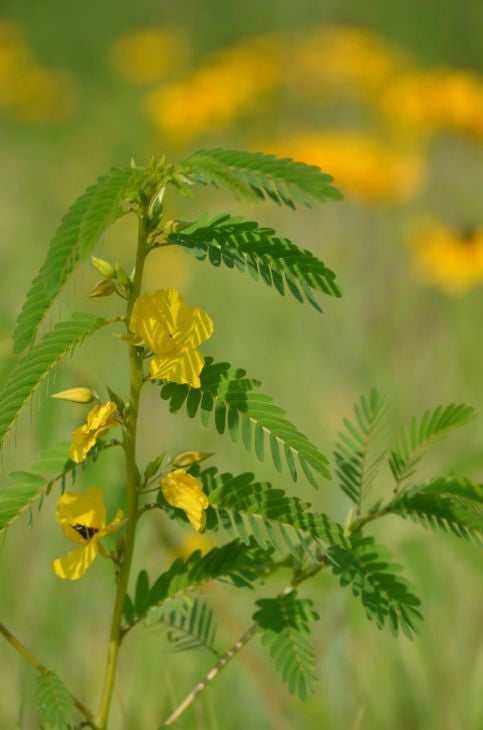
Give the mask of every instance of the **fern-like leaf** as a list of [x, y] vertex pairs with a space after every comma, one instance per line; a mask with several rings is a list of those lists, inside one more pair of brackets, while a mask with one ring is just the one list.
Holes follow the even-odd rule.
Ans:
[[87, 337], [101, 327], [107, 324], [106, 320], [89, 314], [73, 314], [72, 320], [59, 323], [49, 332], [29, 352], [24, 354], [17, 363], [0, 393], [0, 448], [3, 441], [23, 407], [33, 394], [41, 382], [52, 370], [66, 353], [71, 351]]
[[0, 489], [0, 532], [12, 524], [23, 512], [29, 508], [32, 504], [41, 494], [43, 487], [47, 487], [47, 482], [42, 481], [37, 484], [30, 483], [23, 485], [17, 485]]
[[384, 418], [386, 410], [385, 399], [380, 396], [376, 389], [372, 389], [368, 396], [362, 396], [358, 403], [354, 405], [355, 422], [344, 418], [345, 430], [339, 433], [339, 439], [336, 445], [334, 456], [337, 467], [336, 471], [341, 488], [346, 494], [357, 506], [359, 513], [363, 499], [371, 487], [385, 453], [385, 448], [381, 448], [381, 439], [384, 429]]
[[400, 485], [414, 474], [416, 466], [427, 451], [435, 444], [456, 429], [470, 422], [475, 416], [474, 409], [464, 404], [451, 404], [446, 407], [439, 406], [433, 411], [427, 410], [419, 420], [414, 417], [410, 426], [402, 430], [391, 452], [389, 463], [396, 482]]
[[41, 719], [48, 726], [49, 730], [68, 730], [74, 725], [76, 714], [76, 709], [73, 700], [57, 674], [53, 672], [38, 675], [36, 687], [36, 699]]
[[335, 281], [335, 274], [309, 251], [298, 247], [287, 239], [278, 237], [273, 229], [262, 227], [257, 223], [223, 214], [212, 219], [204, 213], [197, 220], [188, 227], [173, 233], [167, 237], [168, 241], [180, 245], [187, 251], [194, 254], [199, 261], [207, 260], [214, 266], [218, 266], [222, 263], [230, 269], [235, 268], [242, 272], [248, 271], [254, 279], [273, 287], [282, 297], [287, 289], [299, 302], [308, 301], [317, 311], [322, 311], [312, 292], [314, 290], [338, 297], [342, 295]]
[[307, 693], [313, 690], [313, 685], [316, 679], [315, 670], [315, 660], [308, 637], [310, 633], [309, 623], [316, 621], [320, 617], [312, 608], [312, 602], [307, 599], [298, 599], [295, 590], [274, 599], [263, 599], [256, 601], [260, 609], [252, 616], [263, 632], [262, 643], [268, 647], [277, 667], [292, 694], [298, 693], [301, 699], [305, 700]]
[[331, 568], [334, 574], [340, 577], [340, 584], [344, 586], [352, 585], [352, 593], [360, 598], [369, 619], [374, 619], [381, 629], [388, 623], [393, 633], [397, 635], [400, 628], [410, 640], [417, 629], [417, 622], [423, 618], [418, 609], [421, 600], [413, 593], [413, 588], [407, 580], [398, 575], [401, 568], [392, 562], [385, 548], [376, 544], [373, 538], [356, 531], [351, 537], [351, 548], [347, 549], [336, 546], [328, 547], [328, 555]]
[[201, 471], [195, 468], [191, 470], [201, 481], [210, 502], [207, 518], [207, 530], [223, 528], [232, 538], [239, 538], [248, 545], [253, 537], [263, 549], [274, 547], [280, 552], [286, 553], [287, 549], [299, 557], [311, 543], [307, 537], [327, 543], [347, 546], [347, 539], [344, 535], [343, 528], [323, 513], [319, 514], [310, 511], [310, 503], [304, 502], [297, 497], [288, 496], [283, 490], [274, 488], [269, 482], [256, 482], [253, 474], [247, 473], [235, 476], [228, 473], [219, 474], [214, 467]]
[[270, 200], [278, 204], [284, 204], [293, 209], [298, 205], [311, 207], [315, 203], [320, 203], [328, 199], [342, 200], [342, 194], [331, 185], [333, 178], [321, 171], [318, 167], [286, 158], [281, 159], [274, 156], [261, 153], [215, 149], [202, 149], [187, 157], [183, 163], [184, 171], [198, 182], [226, 188], [239, 196], [254, 202]]
[[138, 580], [137, 585], [141, 582], [143, 586], [142, 592], [143, 598], [141, 603], [138, 598], [133, 602], [130, 598], [126, 603], [124, 611], [125, 616], [133, 617], [137, 606], [137, 619], [141, 618], [152, 608], [177, 595], [190, 591], [207, 582], [222, 578], [244, 585], [250, 580], [255, 580], [258, 576], [266, 573], [267, 565], [270, 560], [270, 551], [263, 551], [255, 544], [245, 545], [237, 539], [220, 547], [213, 548], [210, 552], [203, 556], [199, 550], [192, 553], [186, 561], [179, 557], [150, 587], [147, 574]]
[[167, 637], [172, 646], [172, 652], [177, 653], [200, 648], [206, 648], [216, 656], [220, 656], [215, 646], [216, 628], [213, 611], [203, 599], [197, 597], [192, 604], [186, 604], [182, 610], [168, 606], [162, 606], [154, 611], [154, 618], [168, 629]]
[[285, 412], [273, 403], [272, 398], [256, 391], [261, 382], [246, 378], [246, 370], [232, 369], [228, 363], [215, 363], [208, 357], [200, 377], [201, 385], [199, 389], [173, 383], [166, 383], [161, 390], [161, 397], [170, 402], [170, 411], [175, 414], [185, 405], [188, 416], [193, 418], [199, 412], [203, 425], [208, 426], [213, 416], [215, 428], [219, 434], [229, 433], [234, 444], [241, 440], [247, 450], [254, 448], [258, 459], [264, 462], [266, 442], [268, 441], [273, 463], [278, 472], [282, 472], [282, 449], [290, 475], [295, 482], [298, 477], [297, 462], [312, 485], [317, 488], [318, 482], [312, 471], [319, 477], [330, 478], [326, 458], [285, 416]]
[[46, 259], [38, 274], [34, 279], [18, 319], [14, 335], [14, 351], [20, 353], [31, 344], [42, 321], [54, 300], [61, 291], [67, 280], [81, 259], [85, 258], [97, 243], [104, 232], [123, 212], [122, 204], [127, 195], [144, 177], [144, 170], [126, 168], [114, 170], [107, 176], [102, 177], [79, 197], [66, 214], [50, 244]]
[[413, 487], [396, 496], [385, 508], [385, 512], [397, 514], [405, 518], [408, 517], [428, 529], [449, 533], [473, 542], [479, 546], [483, 546], [483, 486], [464, 478], [446, 477], [435, 479], [425, 484]]

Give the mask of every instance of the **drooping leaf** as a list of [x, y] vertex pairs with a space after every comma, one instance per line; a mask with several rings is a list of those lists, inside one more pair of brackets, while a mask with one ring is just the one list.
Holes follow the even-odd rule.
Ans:
[[56, 673], [50, 672], [47, 674], [41, 674], [37, 677], [36, 690], [36, 699], [39, 712], [42, 721], [48, 726], [49, 730], [69, 730], [74, 724], [77, 713], [73, 700], [62, 682]]
[[368, 396], [363, 396], [354, 407], [355, 422], [344, 418], [344, 431], [340, 432], [334, 455], [337, 466], [336, 471], [341, 488], [356, 505], [360, 512], [363, 499], [368, 492], [378, 471], [386, 450], [381, 444], [381, 437], [384, 431], [384, 418], [386, 410], [385, 399], [380, 396], [376, 389], [372, 389]]
[[223, 214], [211, 219], [205, 214], [201, 214], [197, 220], [188, 227], [168, 235], [167, 240], [183, 247], [186, 251], [194, 254], [198, 260], [207, 260], [215, 267], [223, 263], [226, 267], [249, 273], [253, 278], [273, 287], [282, 296], [287, 290], [300, 302], [307, 301], [320, 312], [320, 307], [312, 292], [313, 290], [338, 297], [342, 294], [335, 281], [335, 274], [321, 261], [309, 251], [300, 248], [287, 239], [278, 237], [273, 229], [262, 227], [257, 223]]
[[418, 609], [421, 602], [414, 593], [411, 584], [399, 575], [401, 569], [399, 565], [393, 563], [386, 549], [376, 544], [373, 538], [356, 531], [351, 537], [351, 549], [332, 546], [328, 548], [329, 563], [334, 574], [338, 576], [342, 586], [351, 586], [353, 594], [359, 597], [369, 619], [375, 620], [378, 627], [383, 628], [387, 623], [396, 636], [401, 629], [410, 640], [417, 629], [417, 624], [422, 617]]
[[389, 464], [398, 485], [410, 478], [415, 473], [415, 468], [419, 461], [430, 448], [453, 431], [471, 421], [475, 415], [474, 409], [464, 404], [451, 404], [445, 407], [439, 405], [434, 411], [427, 410], [419, 420], [414, 417], [409, 427], [402, 430], [391, 452]]
[[12, 371], [0, 394], [0, 446], [20, 412], [44, 378], [48, 375], [67, 352], [71, 351], [88, 336], [107, 323], [105, 319], [88, 314], [77, 313], [72, 316], [72, 320], [59, 323], [49, 332], [28, 352], [21, 357]]
[[297, 598], [296, 592], [294, 591], [274, 599], [263, 599], [256, 601], [260, 609], [252, 616], [263, 632], [262, 643], [268, 647], [277, 667], [292, 694], [298, 693], [301, 699], [305, 700], [307, 692], [313, 691], [313, 685], [316, 680], [315, 669], [315, 660], [308, 637], [310, 633], [309, 624], [317, 620], [319, 616], [312, 608], [311, 600]]
[[204, 426], [208, 426], [213, 417], [215, 428], [220, 435], [227, 431], [235, 444], [241, 441], [247, 450], [254, 448], [258, 461], [264, 461], [266, 450], [270, 450], [272, 461], [277, 471], [282, 472], [282, 455], [293, 481], [298, 479], [298, 465], [314, 487], [318, 486], [317, 477], [330, 478], [326, 458], [285, 416], [285, 412], [273, 403], [272, 398], [257, 391], [260, 382], [246, 377], [246, 371], [232, 368], [228, 363], [215, 363], [208, 357], [200, 377], [201, 387], [197, 388], [168, 382], [161, 388], [161, 397], [170, 402], [170, 412], [177, 413], [185, 406], [188, 416], [193, 418], [198, 412]]
[[478, 545], [483, 546], [483, 486], [464, 478], [446, 477], [435, 479], [425, 484], [415, 486], [397, 495], [385, 508], [385, 512], [397, 514], [403, 517], [408, 517], [426, 528], [451, 534], [473, 542]]
[[191, 603], [184, 605], [183, 610], [169, 605], [159, 607], [153, 612], [152, 617], [167, 628], [167, 637], [174, 653], [178, 653], [204, 647], [217, 656], [220, 655], [215, 646], [216, 626], [213, 611], [204, 600], [198, 597]]
[[38, 328], [54, 300], [61, 291], [68, 278], [79, 262], [88, 255], [108, 227], [124, 213], [122, 204], [126, 197], [144, 178], [144, 171], [140, 168], [115, 169], [108, 175], [102, 177], [76, 200], [63, 219], [50, 244], [45, 261], [32, 283], [18, 320], [14, 335], [14, 351], [20, 353], [28, 347], [34, 339]]
[[253, 202], [270, 200], [278, 204], [284, 204], [293, 209], [298, 205], [311, 207], [315, 203], [320, 203], [328, 199], [342, 200], [342, 194], [331, 184], [334, 178], [321, 171], [318, 167], [286, 158], [281, 158], [261, 153], [215, 149], [201, 149], [185, 159], [183, 165], [185, 173], [200, 183], [226, 188], [240, 197], [244, 197]]
[[323, 513], [318, 514], [310, 511], [311, 505], [296, 497], [288, 496], [282, 489], [275, 489], [269, 482], [256, 482], [253, 474], [247, 473], [235, 476], [228, 473], [218, 474], [216, 467], [203, 470], [192, 469], [193, 473], [202, 481], [203, 489], [209, 499], [210, 505], [207, 523], [208, 529], [223, 529], [233, 538], [239, 537], [242, 541], [248, 544], [253, 537], [262, 548], [274, 547], [280, 552], [286, 553], [287, 549], [300, 557], [301, 548], [303, 553], [307, 547], [311, 547], [311, 541], [307, 541], [308, 535], [315, 540], [330, 544], [348, 545], [348, 541], [343, 532], [343, 528]]

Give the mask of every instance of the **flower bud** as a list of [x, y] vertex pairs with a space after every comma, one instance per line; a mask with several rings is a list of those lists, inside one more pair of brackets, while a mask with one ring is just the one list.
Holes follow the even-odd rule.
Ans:
[[115, 278], [116, 273], [113, 265], [106, 261], [91, 255], [91, 260], [92, 264], [103, 277], [109, 279]]
[[178, 467], [188, 467], [196, 463], [198, 463], [208, 458], [214, 454], [211, 452], [185, 451], [177, 454], [171, 461], [171, 465]]
[[93, 290], [90, 292], [89, 297], [94, 298], [105, 297], [110, 296], [116, 291], [116, 286], [114, 282], [110, 279], [103, 279], [97, 283]]
[[97, 397], [91, 389], [84, 387], [78, 387], [56, 393], [50, 396], [54, 398], [66, 400], [71, 402], [83, 404], [87, 404], [93, 401]]

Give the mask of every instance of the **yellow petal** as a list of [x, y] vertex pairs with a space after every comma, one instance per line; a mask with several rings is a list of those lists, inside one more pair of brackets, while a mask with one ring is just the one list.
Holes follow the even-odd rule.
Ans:
[[211, 452], [185, 451], [179, 453], [171, 459], [171, 464], [177, 467], [187, 467], [193, 464], [198, 463], [208, 458], [214, 454]]
[[185, 348], [194, 349], [213, 334], [213, 323], [210, 317], [200, 308], [188, 306], [179, 292], [173, 288], [157, 290], [152, 296], [148, 294], [139, 298], [135, 303], [130, 323], [130, 330], [141, 337], [149, 348], [156, 354], [166, 354], [175, 349]]
[[165, 476], [161, 482], [161, 490], [165, 499], [171, 506], [179, 508], [183, 510], [193, 528], [199, 532], [203, 531], [206, 525], [206, 515], [205, 510], [209, 507], [209, 502], [207, 497], [202, 490], [202, 485], [200, 481], [185, 471], [186, 470], [179, 469]]
[[82, 387], [78, 387], [56, 393], [51, 396], [52, 398], [62, 399], [76, 403], [86, 404], [91, 402], [95, 397], [93, 391], [89, 388]]
[[151, 359], [150, 370], [152, 378], [157, 378], [180, 384], [187, 384], [198, 389], [201, 385], [199, 376], [204, 366], [204, 357], [196, 350], [185, 350], [181, 351], [176, 351], [168, 355], [156, 355]]
[[122, 510], [119, 509], [112, 520], [104, 529], [99, 532], [99, 537], [103, 537], [110, 534], [115, 531], [120, 527], [119, 523], [122, 519], [124, 515]]
[[54, 561], [51, 566], [58, 577], [65, 579], [76, 580], [83, 576], [86, 571], [92, 563], [98, 553], [98, 547], [96, 539], [91, 541], [79, 548]]
[[96, 441], [96, 433], [88, 430], [87, 425], [84, 425], [73, 432], [73, 441], [70, 448], [69, 455], [71, 460], [78, 464], [82, 462], [86, 457], [87, 454], [94, 445]]
[[87, 427], [92, 431], [96, 430], [112, 422], [113, 417], [116, 412], [117, 407], [115, 403], [109, 401], [104, 404], [97, 405], [89, 411], [87, 418]]
[[66, 537], [73, 542], [80, 544], [85, 544], [86, 540], [73, 528], [73, 525], [80, 525], [97, 529], [99, 531], [103, 530], [106, 525], [106, 512], [101, 489], [99, 487], [93, 486], [81, 494], [77, 493], [67, 492], [58, 499], [56, 511], [56, 517]]

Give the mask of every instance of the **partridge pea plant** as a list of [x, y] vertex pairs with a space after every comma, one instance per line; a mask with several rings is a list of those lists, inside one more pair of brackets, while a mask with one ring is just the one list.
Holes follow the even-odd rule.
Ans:
[[[143, 428], [138, 409], [143, 387], [160, 396], [160, 405], [174, 414], [182, 411], [248, 450], [260, 461], [270, 459], [284, 484], [304, 477], [315, 489], [331, 477], [328, 457], [288, 419], [285, 413], [244, 370], [203, 355], [216, 326], [217, 311], [207, 313], [172, 287], [143, 293], [143, 276], [151, 251], [173, 245], [215, 267], [246, 272], [281, 296], [287, 293], [321, 311], [317, 295], [341, 296], [334, 274], [319, 258], [268, 228], [231, 214], [201, 215], [194, 220], [166, 220], [164, 204], [166, 194], [193, 194], [200, 185], [222, 187], [249, 201], [274, 203], [294, 209], [341, 198], [330, 177], [316, 167], [263, 154], [215, 150], [200, 150], [175, 166], [163, 158], [145, 166], [116, 169], [96, 182], [71, 206], [52, 240], [45, 261], [30, 288], [13, 337], [18, 360], [0, 394], [0, 445], [9, 433], [23, 407], [64, 356], [101, 328], [112, 329], [112, 347], [125, 354], [129, 392], [125, 399], [109, 388], [100, 396], [85, 382], [53, 396], [87, 406], [84, 420], [69, 441], [54, 445], [23, 471], [12, 474], [12, 485], [0, 489], [0, 530], [4, 531], [26, 510], [32, 516], [35, 503], [55, 512], [60, 529], [74, 548], [62, 556], [52, 556], [52, 570], [61, 580], [79, 580], [98, 558], [111, 562], [116, 585], [100, 705], [95, 713], [67, 689], [54, 668], [46, 667], [1, 623], [0, 633], [38, 672], [37, 695], [39, 722], [43, 728], [107, 730], [119, 652], [125, 637], [139, 624], [156, 623], [168, 629], [168, 638], [175, 650], [210, 649], [218, 662], [160, 726], [170, 726], [254, 635], [260, 637], [289, 689], [303, 698], [315, 685], [315, 660], [310, 643], [311, 627], [319, 618], [309, 597], [300, 595], [300, 587], [327, 569], [360, 601], [366, 614], [378, 626], [412, 638], [422, 617], [417, 595], [385, 548], [377, 544], [368, 530], [373, 522], [391, 514], [418, 521], [422, 526], [481, 543], [483, 486], [447, 473], [422, 482], [417, 476], [418, 462], [432, 445], [474, 416], [466, 405], [437, 406], [404, 428], [391, 447], [386, 441], [385, 401], [374, 389], [356, 404], [353, 417], [344, 421], [335, 448], [332, 471], [350, 506], [344, 526], [284, 489], [259, 480], [252, 474], [221, 473], [205, 459], [212, 455], [188, 450], [171, 457], [157, 453], [148, 464], [139, 464], [136, 445]], [[175, 521], [175, 529], [211, 533], [217, 547], [176, 559], [160, 576], [130, 575], [137, 532], [160, 522]], [[76, 314], [45, 332], [46, 315], [76, 267], [90, 257], [102, 278], [90, 294], [97, 301], [108, 295], [119, 298], [119, 316]], [[212, 580], [259, 591], [248, 630], [224, 652], [215, 647], [215, 615], [202, 588]], [[78, 467], [90, 459], [111, 458], [117, 453], [124, 458], [126, 510], [106, 515], [105, 486], [82, 484]], [[126, 214], [138, 218], [138, 236], [131, 276], [119, 265], [91, 255], [111, 223]], [[275, 572], [288, 570], [291, 578], [278, 594], [265, 587]], [[370, 490], [379, 474], [379, 484], [390, 485], [381, 498], [368, 504]]]

